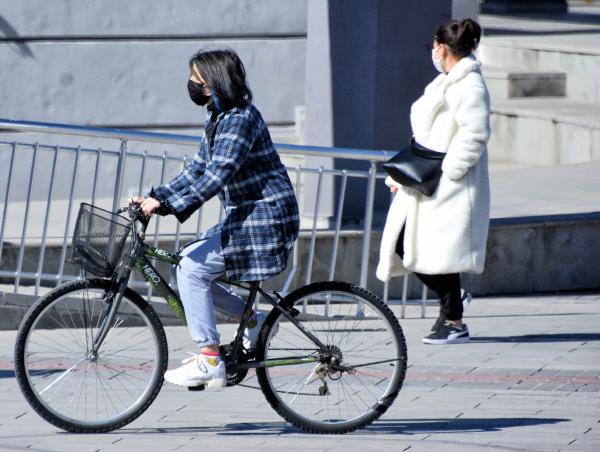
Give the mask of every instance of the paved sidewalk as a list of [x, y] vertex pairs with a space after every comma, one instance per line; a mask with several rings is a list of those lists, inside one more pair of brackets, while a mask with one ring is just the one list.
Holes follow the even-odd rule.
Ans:
[[[474, 337], [468, 345], [432, 346], [419, 342], [434, 320], [418, 318], [420, 307], [409, 306], [406, 319], [400, 320], [408, 340], [409, 368], [405, 385], [392, 408], [377, 422], [364, 430], [340, 436], [306, 434], [284, 422], [268, 405], [259, 390], [238, 387], [211, 393], [192, 393], [166, 384], [153, 405], [138, 420], [122, 429], [104, 435], [78, 435], [61, 432], [38, 417], [25, 402], [16, 385], [11, 363], [15, 332], [0, 332], [0, 450], [63, 451], [149, 451], [234, 450], [385, 451], [599, 451], [600, 445], [600, 294], [475, 298], [465, 316]], [[167, 330], [173, 364], [185, 356], [185, 350], [191, 347], [184, 328], [170, 326]], [[223, 330], [232, 330], [227, 324]]]

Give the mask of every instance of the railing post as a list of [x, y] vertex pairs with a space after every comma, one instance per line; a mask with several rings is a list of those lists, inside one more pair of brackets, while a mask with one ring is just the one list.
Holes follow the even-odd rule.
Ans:
[[[163, 151], [162, 160], [161, 173], [159, 185], [161, 185], [164, 183], [166, 172], [166, 167], [168, 159], [168, 155], [167, 151]], [[158, 247], [158, 241], [160, 229], [160, 215], [155, 215], [155, 228], [154, 232], [153, 245], [155, 248]], [[147, 297], [148, 301], [152, 301], [153, 289], [152, 285], [149, 285], [148, 288]], [[152, 262], [156, 261], [153, 257]]]
[[91, 204], [93, 205], [95, 204], [97, 187], [99, 171], [101, 162], [102, 153], [102, 149], [100, 148], [99, 147], [96, 156], [96, 161], [94, 173], [93, 184], [92, 189]]
[[17, 141], [12, 144], [12, 150], [11, 157], [9, 165], [9, 170], [7, 178], [6, 189], [4, 201], [2, 222], [0, 228], [0, 265], [2, 261], [1, 259], [3, 248], [3, 244], [4, 234], [6, 223], [7, 217], [9, 196], [12, 178], [15, 154], [17, 145]]
[[406, 307], [408, 294], [409, 282], [409, 274], [404, 274], [403, 276], [402, 297], [401, 318], [404, 319], [406, 314]]
[[[361, 259], [360, 286], [366, 288], [367, 284], [369, 261], [372, 223], [374, 205], [375, 186], [377, 173], [376, 172], [376, 163], [371, 160], [370, 165], [369, 174], [367, 184], [366, 204], [365, 209], [366, 212], [363, 236], [363, 245]], [[364, 316], [364, 304], [359, 302], [357, 309], [357, 316], [360, 317]]]
[[422, 289], [421, 308], [421, 318], [425, 318], [426, 316], [426, 306], [428, 294], [428, 291], [427, 286], [423, 285]]
[[55, 149], [52, 166], [47, 199], [46, 210], [40, 247], [37, 271], [35, 277], [36, 277], [35, 284], [34, 295], [37, 296], [39, 291], [43, 269], [43, 264], [45, 255], [46, 243], [49, 219], [51, 208], [52, 196], [58, 156], [59, 150], [59, 146], [56, 146]]
[[125, 166], [126, 155], [127, 151], [127, 139], [121, 139], [121, 143], [119, 152], [119, 156], [117, 166], [113, 199], [112, 208], [113, 212], [118, 210], [120, 206], [120, 202], [123, 179], [123, 174]]
[[321, 191], [323, 171], [323, 166], [319, 167], [315, 204], [314, 209], [313, 222], [310, 245], [308, 261], [307, 265], [306, 272], [305, 284], [310, 284], [311, 280], [311, 276], [315, 250], [316, 240], [316, 234], [318, 215], [320, 204]]
[[[285, 282], [282, 287], [281, 293], [286, 294], [289, 290], [298, 267], [299, 262], [298, 251], [299, 247], [298, 242], [299, 242], [299, 238], [295, 241], [292, 253], [292, 267], [289, 272]], [[299, 206], [299, 208], [302, 200], [300, 189], [301, 185], [301, 166], [297, 164], [296, 171], [296, 178], [295, 191]], [[301, 209], [298, 210], [301, 212]]]
[[143, 183], [145, 175], [146, 165], [148, 157], [148, 152], [149, 151], [145, 150], [142, 157], [141, 167], [140, 172], [140, 176], [137, 195], [142, 196], [143, 194]]
[[76, 151], [71, 179], [71, 184], [69, 194], [69, 200], [67, 210], [66, 220], [64, 234], [58, 273], [57, 278], [57, 284], [61, 284], [64, 270], [70, 227], [70, 221], [77, 176], [79, 160], [81, 152], [81, 146], [78, 146]]
[[[176, 224], [176, 230], [175, 241], [173, 251], [175, 252], [179, 249], [180, 235], [181, 223], [177, 221]], [[182, 166], [181, 171], [183, 171], [187, 165], [187, 156], [184, 156], [182, 162]]]
[[20, 281], [24, 257], [26, 237], [31, 200], [32, 190], [37, 156], [39, 145], [37, 142], [34, 147], [33, 152], [31, 167], [28, 186], [26, 202], [23, 225], [21, 236], [21, 240], [16, 271], [15, 273], [14, 294], [18, 293], [18, 288]]
[[335, 230], [335, 234], [333, 240], [332, 253], [330, 263], [329, 280], [332, 281], [334, 280], [335, 270], [339, 241], [340, 232], [342, 220], [343, 206], [344, 206], [346, 189], [347, 183], [347, 170], [343, 170], [342, 173], [343, 174], [340, 189], [338, 207]]
[[365, 212], [366, 210], [364, 229], [361, 265], [360, 278], [360, 287], [366, 287], [367, 283], [369, 261], [371, 236], [374, 198], [375, 194], [375, 186], [377, 173], [376, 172], [376, 163], [371, 160], [370, 165], [367, 187], [366, 201]]

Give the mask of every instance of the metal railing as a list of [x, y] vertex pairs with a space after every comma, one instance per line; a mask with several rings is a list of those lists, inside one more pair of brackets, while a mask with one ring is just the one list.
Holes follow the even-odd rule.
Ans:
[[[33, 281], [35, 296], [42, 285], [51, 285], [77, 278], [77, 274], [68, 274], [65, 266], [73, 218], [79, 201], [97, 203], [113, 211], [125, 203], [124, 186], [144, 194], [148, 178], [157, 183], [163, 183], [186, 166], [189, 152], [199, 144], [201, 138], [184, 135], [0, 119], [0, 133], [14, 132], [43, 134], [45, 141], [48, 135], [65, 137], [78, 136], [85, 140], [107, 140], [105, 147], [93, 147], [80, 144], [45, 144], [16, 141], [0, 141], [0, 182], [0, 197], [2, 217], [0, 224], [0, 278], [13, 280], [15, 294], [24, 280]], [[366, 197], [362, 236], [359, 284], [367, 287], [376, 180], [386, 176], [377, 172], [376, 163], [391, 158], [391, 152], [278, 144], [277, 149], [282, 156], [321, 157], [361, 160], [369, 163], [367, 171], [327, 168], [309, 168], [302, 163], [288, 168], [302, 211], [312, 211], [312, 218], [304, 217], [302, 227], [304, 235], [309, 235], [308, 256], [306, 260], [304, 283], [311, 282], [319, 231], [325, 230], [334, 233], [327, 277], [334, 280], [343, 220], [343, 212], [349, 178], [365, 181]], [[188, 221], [185, 227], [175, 222], [166, 225], [168, 232], [161, 232], [161, 218], [155, 217], [153, 241], [155, 246], [161, 241], [173, 241], [173, 248], [178, 248], [183, 237], [194, 237], [208, 224], [222, 215], [222, 210], [214, 205], [209, 209], [205, 205], [196, 213], [195, 221]], [[156, 146], [171, 145], [182, 146], [186, 152], [176, 153], [132, 149], [131, 143]], [[25, 271], [23, 267], [27, 246], [33, 243], [38, 249], [36, 271]], [[297, 241], [293, 255], [292, 265], [281, 291], [288, 291], [300, 267]], [[18, 241], [18, 251], [12, 268], [2, 260], [5, 241]], [[333, 180], [338, 177], [337, 206], [331, 206], [335, 196], [323, 189], [325, 177], [334, 186]], [[327, 203], [336, 216], [324, 226], [320, 224], [323, 203]], [[47, 253], [50, 242], [54, 247], [54, 266], [48, 269]], [[402, 317], [404, 317], [407, 297], [407, 280], [405, 276], [402, 294]], [[426, 291], [424, 287], [421, 303], [421, 314], [425, 317]], [[312, 196], [307, 195], [306, 186], [316, 187]], [[388, 298], [388, 284], [383, 289], [384, 299]], [[52, 212], [58, 212], [59, 218], [52, 218]], [[30, 231], [35, 223], [38, 233]]]

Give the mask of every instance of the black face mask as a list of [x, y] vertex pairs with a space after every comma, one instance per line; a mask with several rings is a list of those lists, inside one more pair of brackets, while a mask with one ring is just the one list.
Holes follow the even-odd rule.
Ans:
[[196, 104], [200, 106], [205, 106], [210, 99], [210, 96], [203, 93], [203, 88], [205, 85], [195, 82], [191, 80], [188, 80], [187, 88], [188, 88], [189, 95], [192, 101]]

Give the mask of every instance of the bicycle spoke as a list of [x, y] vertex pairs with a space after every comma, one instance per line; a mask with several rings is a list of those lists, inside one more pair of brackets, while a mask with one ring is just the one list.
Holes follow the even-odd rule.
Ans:
[[113, 353], [103, 353], [102, 356], [107, 357], [126, 350], [131, 350], [131, 347], [137, 347], [137, 346], [147, 342], [147, 341], [148, 340], [144, 339], [136, 343], [132, 344], [128, 344], [120, 349], [114, 350], [109, 350]]
[[[55, 346], [50, 345], [46, 342], [51, 341], [56, 345], [61, 346], [61, 344], [54, 341], [46, 337], [45, 343], [41, 343], [36, 341], [30, 340], [30, 344], [38, 345], [43, 348], [51, 350], [55, 352], [64, 353], [70, 355], [74, 354], [79, 353], [79, 351], [71, 350], [67, 348], [59, 348]], [[33, 352], [29, 353], [28, 356], [39, 353], [50, 353], [43, 350]]]
[[68, 376], [79, 364], [85, 360], [85, 358], [82, 358], [76, 363], [60, 375], [59, 375], [57, 379], [45, 388], [40, 392], [40, 395], [43, 394], [64, 378]]
[[[57, 325], [61, 325], [63, 328], [53, 328], [53, 333], [61, 337], [70, 342], [74, 342], [79, 345], [82, 345], [79, 338], [76, 337], [70, 326], [65, 323], [61, 323], [57, 320], [50, 314], [48, 316], [50, 319], [55, 321]], [[63, 333], [64, 330], [68, 334]], [[61, 318], [62, 321], [62, 315]]]
[[[320, 364], [318, 364], [313, 367], [313, 368], [306, 379], [304, 385], [306, 386], [307, 383], [311, 376], [312, 376], [319, 365]], [[289, 404], [292, 405], [294, 402], [299, 393], [295, 393], [294, 397], [290, 400]], [[298, 383], [299, 383], [303, 380], [301, 379]], [[288, 393], [289, 395], [289, 392]]]

